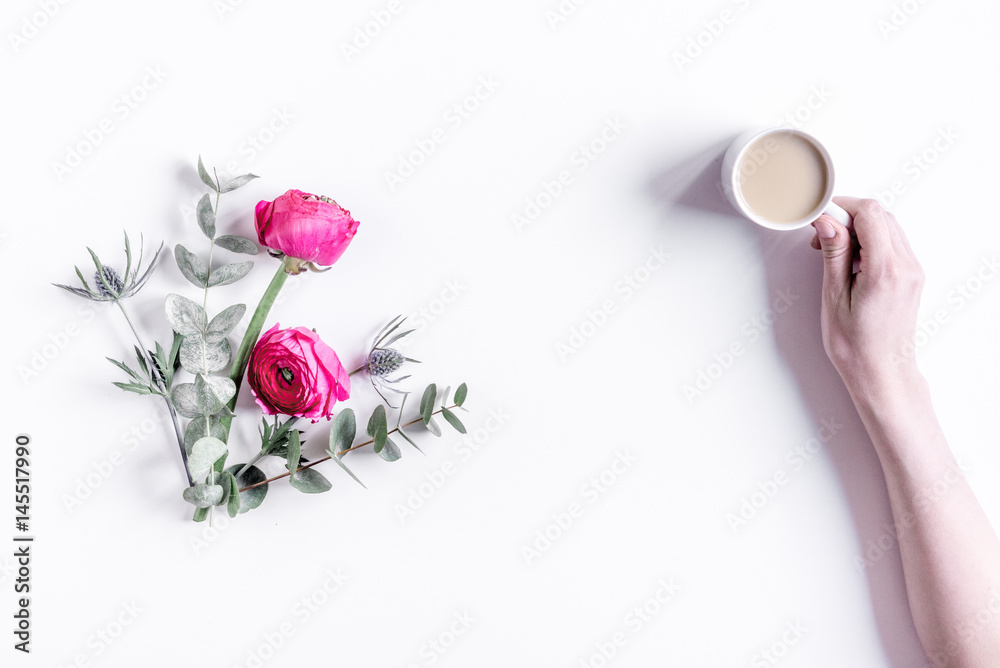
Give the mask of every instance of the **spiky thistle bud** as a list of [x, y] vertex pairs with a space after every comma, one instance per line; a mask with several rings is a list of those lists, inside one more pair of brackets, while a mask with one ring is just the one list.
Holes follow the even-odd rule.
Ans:
[[[107, 266], [102, 266], [102, 271], [94, 273], [94, 279], [96, 283], [96, 288], [100, 295], [106, 298], [113, 299], [121, 295], [124, 288], [124, 282], [121, 276], [114, 268]], [[104, 280], [100, 280], [102, 275]]]
[[396, 371], [402, 366], [406, 359], [400, 352], [394, 349], [383, 348], [379, 348], [372, 351], [369, 355], [366, 362], [366, 367], [371, 377], [384, 377]]

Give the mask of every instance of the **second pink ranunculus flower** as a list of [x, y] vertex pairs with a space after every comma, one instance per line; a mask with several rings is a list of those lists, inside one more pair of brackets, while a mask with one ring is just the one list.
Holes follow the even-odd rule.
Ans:
[[315, 421], [321, 418], [329, 419], [336, 403], [348, 399], [350, 394], [350, 378], [333, 349], [322, 341], [316, 333], [303, 327], [281, 330], [277, 324], [261, 336], [250, 355], [247, 368], [247, 381], [258, 403], [267, 415], [283, 414], [290, 416], [311, 418]]
[[316, 265], [331, 266], [341, 257], [353, 238], [359, 225], [352, 217], [349, 211], [338, 205], [334, 200], [292, 189], [272, 201], [260, 201], [255, 208], [255, 225], [259, 241], [263, 245], [283, 254], [292, 261], [285, 260], [288, 273], [300, 273], [308, 264], [310, 269], [316, 270]]

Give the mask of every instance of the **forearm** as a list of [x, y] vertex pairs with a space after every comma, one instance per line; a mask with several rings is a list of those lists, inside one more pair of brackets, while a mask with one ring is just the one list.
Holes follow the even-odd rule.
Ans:
[[950, 450], [935, 415], [926, 382], [916, 371], [895, 377], [892, 382], [847, 382], [862, 419], [871, 437], [883, 469], [889, 493], [912, 615], [924, 649], [937, 666], [995, 666], [1000, 659], [1000, 543]]

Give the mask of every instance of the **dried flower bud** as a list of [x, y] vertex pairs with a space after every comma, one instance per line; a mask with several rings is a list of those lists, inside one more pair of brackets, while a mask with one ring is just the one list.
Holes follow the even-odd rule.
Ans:
[[[124, 282], [121, 276], [114, 268], [107, 266], [103, 266], [101, 272], [95, 272], [94, 277], [97, 291], [104, 297], [112, 299], [116, 298], [122, 293], [124, 286]], [[100, 279], [103, 273], [103, 281]]]
[[398, 351], [393, 349], [385, 349], [379, 348], [370, 352], [366, 362], [366, 367], [371, 377], [384, 377], [400, 369], [405, 361], [405, 357]]

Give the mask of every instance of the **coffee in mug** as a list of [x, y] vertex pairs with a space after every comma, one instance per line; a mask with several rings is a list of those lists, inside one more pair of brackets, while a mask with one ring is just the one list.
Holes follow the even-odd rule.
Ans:
[[847, 212], [832, 203], [834, 183], [833, 163], [827, 151], [816, 139], [801, 131], [788, 128], [775, 128], [741, 135], [730, 147], [723, 161], [722, 176], [723, 192], [738, 211], [758, 224], [773, 229], [795, 229], [809, 224], [823, 213], [828, 213], [844, 225], [849, 225], [851, 220]]

